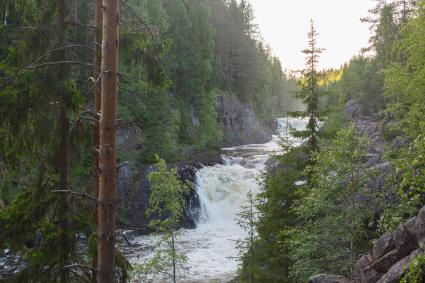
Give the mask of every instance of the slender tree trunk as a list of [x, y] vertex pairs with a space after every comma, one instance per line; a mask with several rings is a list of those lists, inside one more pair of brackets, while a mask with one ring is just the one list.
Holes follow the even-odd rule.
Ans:
[[[59, 189], [63, 191], [68, 190], [68, 157], [69, 123], [66, 108], [66, 99], [63, 94], [60, 94], [59, 133], [59, 137], [60, 141], [59, 146], [58, 162], [59, 168]], [[59, 198], [59, 225], [61, 229], [60, 242], [60, 282], [63, 283], [67, 282], [67, 273], [64, 267], [67, 265], [69, 258], [69, 250], [70, 240], [68, 236], [68, 195], [66, 194], [60, 194]], [[59, 41], [60, 46], [66, 46], [66, 31], [67, 27], [66, 22], [66, 0], [60, 0], [59, 5], [59, 23], [61, 30]], [[59, 68], [59, 74], [58, 72], [59, 81], [64, 81], [67, 77], [67, 66], [63, 64]], [[61, 50], [59, 56], [62, 61], [66, 61], [66, 50]]]
[[[101, 52], [103, 20], [102, 5], [102, 0], [95, 0], [95, 26], [94, 37], [93, 39], [95, 52], [93, 56], [93, 64], [94, 68], [93, 73], [93, 78], [95, 79], [93, 103], [93, 111], [97, 113], [101, 113], [101, 87], [100, 75], [101, 63], [100, 56]], [[92, 179], [93, 195], [97, 200], [99, 197], [99, 155], [98, 151], [100, 144], [100, 131], [99, 122], [95, 122], [94, 127], [94, 144], [95, 148], [94, 153], [92, 167]], [[93, 283], [97, 282], [97, 254], [93, 261], [92, 281]], [[93, 221], [95, 224], [96, 234], [97, 232], [97, 222], [98, 204], [95, 202], [93, 214]]]
[[116, 205], [116, 179], [117, 175], [116, 156], [116, 134], [117, 112], [117, 76], [118, 54], [118, 14], [119, 0], [103, 0], [103, 30], [102, 51], [101, 74], [102, 78], [101, 85], [101, 105], [100, 136], [99, 159], [99, 187], [98, 220], [98, 231], [99, 235], [98, 244], [98, 273], [97, 277], [99, 283], [110, 283], [115, 282], [115, 239]]
[[172, 260], [173, 276], [173, 283], [176, 283], [176, 256], [175, 245], [174, 232], [173, 230], [171, 235], [172, 243]]
[[73, 30], [73, 38], [74, 42], [76, 42], [77, 36], [77, 32], [78, 14], [78, 0], [73, 0], [72, 3], [72, 12]]

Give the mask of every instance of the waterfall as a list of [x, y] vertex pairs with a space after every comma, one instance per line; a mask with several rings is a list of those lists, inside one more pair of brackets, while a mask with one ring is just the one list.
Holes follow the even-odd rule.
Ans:
[[[293, 118], [282, 118], [277, 120], [276, 134], [270, 142], [263, 144], [252, 144], [223, 149], [223, 164], [204, 167], [197, 172], [196, 179], [196, 187], [201, 206], [201, 210], [196, 229], [183, 231], [182, 237], [177, 243], [177, 248], [185, 253], [188, 258], [188, 268], [179, 282], [226, 282], [234, 277], [239, 263], [237, 259], [236, 241], [242, 239], [247, 236], [246, 232], [237, 225], [238, 214], [247, 199], [247, 193], [252, 192], [255, 196], [260, 190], [259, 178], [266, 167], [266, 163], [271, 154], [280, 152], [278, 141], [282, 136], [296, 143], [300, 142], [290, 137], [289, 128], [304, 129], [307, 123], [305, 119]], [[140, 237], [140, 243], [149, 246], [150, 236]], [[144, 260], [140, 258], [132, 262]]]

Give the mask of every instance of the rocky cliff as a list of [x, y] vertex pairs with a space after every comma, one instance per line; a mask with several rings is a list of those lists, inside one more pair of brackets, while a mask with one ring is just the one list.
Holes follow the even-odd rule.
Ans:
[[[232, 146], [253, 143], [262, 143], [270, 140], [275, 128], [274, 123], [265, 123], [258, 120], [252, 108], [246, 104], [241, 102], [235, 95], [229, 94], [224, 94], [217, 97], [216, 106], [216, 110], [218, 114], [218, 119], [224, 135], [223, 146]], [[148, 232], [147, 225], [150, 220], [145, 217], [145, 212], [149, 205], [150, 185], [147, 179], [147, 175], [155, 168], [152, 166], [143, 166], [137, 162], [133, 162], [120, 167], [118, 178], [118, 195], [119, 211], [118, 215], [121, 226], [132, 228], [142, 233]], [[136, 154], [141, 147], [140, 130], [134, 127], [120, 129], [118, 136], [118, 143], [125, 157]], [[180, 180], [195, 183], [196, 171], [204, 165], [212, 165], [220, 162], [219, 155], [214, 159], [192, 161], [181, 164], [172, 165], [177, 168]], [[194, 186], [186, 198], [187, 201], [185, 213], [180, 226], [187, 228], [193, 228], [200, 209], [199, 199]], [[197, 121], [196, 116], [192, 120]]]
[[[141, 166], [137, 165], [126, 165], [120, 168], [118, 179], [118, 192], [117, 196], [119, 209], [118, 214], [118, 221], [120, 226], [137, 231], [140, 234], [149, 233], [148, 224], [150, 220], [146, 217], [145, 212], [149, 205], [149, 198], [151, 191], [151, 186], [147, 178], [148, 174], [156, 168], [152, 165], [148, 166], [143, 170]], [[186, 207], [181, 221], [180, 226], [186, 228], [194, 228], [195, 224], [200, 212], [200, 204], [198, 195], [194, 186], [196, 177], [196, 171], [203, 166], [200, 164], [182, 164], [178, 165], [169, 165], [177, 168], [177, 172], [180, 180], [186, 182], [193, 184], [188, 193], [185, 197], [186, 201]]]
[[372, 252], [361, 257], [358, 261], [355, 267], [355, 283], [398, 283], [404, 274], [409, 268], [410, 264], [415, 257], [423, 253], [423, 246], [425, 242], [425, 207], [423, 207], [417, 216], [400, 225], [396, 230], [391, 233], [386, 234], [380, 237], [375, 244]]
[[260, 121], [256, 116], [252, 108], [245, 103], [243, 103], [234, 95], [228, 94], [224, 94], [217, 97], [216, 106], [216, 110], [218, 114], [218, 118], [224, 134], [223, 141], [223, 146], [232, 146], [257, 143], [264, 143], [269, 141], [275, 129], [275, 126], [273, 122], [268, 122]]

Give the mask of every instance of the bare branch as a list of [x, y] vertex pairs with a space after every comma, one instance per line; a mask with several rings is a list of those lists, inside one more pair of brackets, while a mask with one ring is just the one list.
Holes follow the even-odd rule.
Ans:
[[79, 196], [87, 198], [93, 201], [98, 202], [98, 200], [94, 197], [86, 193], [77, 192], [73, 191], [65, 190], [53, 190], [50, 192], [57, 193], [64, 193]]
[[117, 167], [118, 171], [121, 167], [128, 165], [129, 163], [127, 160], [126, 162], [120, 163]]
[[136, 123], [136, 121], [130, 121], [128, 122], [127, 122], [120, 124], [117, 125], [117, 128], [123, 128], [127, 127]]
[[50, 62], [42, 63], [38, 65], [30, 65], [24, 68], [27, 69], [32, 69], [30, 70], [41, 68], [50, 66], [55, 65], [79, 65], [86, 66], [92, 68], [93, 66], [93, 64], [85, 62], [79, 61], [57, 61], [53, 62]]
[[95, 52], [95, 50], [89, 46], [85, 45], [82, 45], [75, 44], [71, 45], [60, 47], [50, 50], [46, 52], [40, 57], [28, 66], [33, 66], [40, 62], [43, 59], [52, 53], [57, 52], [55, 51], [60, 51], [73, 48], [84, 48], [88, 49], [93, 52]]
[[92, 122], [99, 123], [99, 119], [94, 118], [85, 116], [83, 116], [79, 117], [83, 120], [91, 121]]
[[87, 110], [83, 112], [82, 112], [80, 116], [89, 115], [98, 120], [100, 120], [101, 116], [101, 114], [93, 111], [91, 110]]
[[67, 265], [63, 267], [65, 269], [80, 268], [93, 270], [93, 267], [91, 266], [79, 264], [70, 264], [72, 265]]

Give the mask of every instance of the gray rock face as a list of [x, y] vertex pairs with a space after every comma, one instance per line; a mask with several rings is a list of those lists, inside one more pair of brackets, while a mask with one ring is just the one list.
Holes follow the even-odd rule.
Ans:
[[368, 156], [368, 165], [375, 165], [380, 163], [382, 154], [384, 150], [385, 142], [383, 136], [383, 128], [380, 121], [379, 117], [372, 116], [368, 116], [364, 115], [363, 107], [360, 102], [355, 100], [351, 100], [346, 103], [344, 110], [347, 116], [352, 120], [360, 134], [362, 134], [368, 137], [370, 141], [369, 151]]
[[421, 251], [420, 250], [416, 250], [409, 255], [404, 258], [391, 267], [391, 268], [381, 279], [376, 282], [379, 283], [398, 283], [402, 277], [404, 273], [408, 270], [410, 264], [415, 257], [419, 255]]
[[379, 238], [373, 249], [373, 257], [374, 259], [378, 259], [380, 258], [387, 253], [395, 248], [395, 243], [393, 238], [391, 234], [386, 234]]
[[232, 146], [255, 143], [264, 143], [270, 140], [275, 128], [273, 123], [268, 124], [262, 123], [258, 120], [252, 108], [242, 102], [234, 95], [226, 94], [217, 98], [216, 105], [216, 110], [218, 114], [219, 122], [223, 130], [224, 138], [224, 146]]
[[[150, 220], [146, 217], [145, 212], [149, 206], [149, 199], [151, 191], [151, 187], [147, 178], [148, 174], [154, 170], [154, 166], [149, 166], [143, 170], [138, 166], [131, 168], [128, 164], [120, 168], [118, 180], [118, 201], [119, 207], [118, 214], [121, 220], [125, 220], [124, 224], [135, 229], [141, 234], [148, 233], [148, 224]], [[181, 227], [188, 228], [194, 228], [198, 216], [200, 212], [200, 203], [198, 195], [195, 188], [191, 188], [188, 195], [185, 196], [186, 204], [186, 208], [183, 216], [181, 220]], [[196, 172], [201, 165], [196, 164], [192, 165], [181, 165], [177, 166], [177, 172], [181, 181], [195, 182]]]
[[403, 257], [402, 253], [398, 250], [394, 249], [384, 255], [378, 259], [374, 262], [373, 261], [372, 267], [379, 272], [384, 273], [386, 272], [396, 263]]
[[425, 205], [420, 211], [415, 220], [416, 235], [418, 242], [421, 247], [423, 247], [425, 243]]
[[321, 274], [312, 277], [309, 279], [309, 283], [351, 283], [353, 282], [341, 276], [333, 275]]
[[354, 271], [355, 282], [358, 283], [373, 283], [377, 281], [383, 274], [378, 271], [372, 266], [373, 262], [372, 257], [369, 255], [363, 255], [357, 262]]
[[399, 282], [405, 272], [414, 258], [424, 251], [420, 248], [420, 243], [424, 241], [423, 236], [424, 229], [425, 207], [420, 210], [419, 215], [398, 226], [392, 233], [384, 235], [378, 239], [373, 249], [373, 256], [367, 255], [361, 257], [357, 262], [355, 269], [355, 282], [362, 283], [392, 283]]

